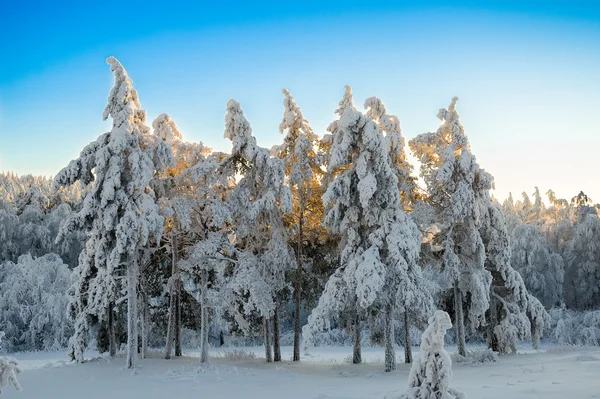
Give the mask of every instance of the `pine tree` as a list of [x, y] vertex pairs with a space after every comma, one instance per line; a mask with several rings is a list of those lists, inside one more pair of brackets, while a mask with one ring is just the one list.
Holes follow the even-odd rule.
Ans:
[[438, 118], [443, 122], [436, 132], [421, 134], [409, 142], [410, 147], [421, 163], [421, 174], [428, 188], [428, 200], [437, 211], [443, 228], [437, 236], [444, 248], [443, 267], [454, 292], [455, 325], [457, 333], [458, 352], [465, 356], [465, 318], [462, 306], [467, 305], [466, 323], [473, 330], [486, 324], [485, 313], [489, 307], [489, 298], [491, 275], [484, 267], [485, 257], [485, 248], [479, 231], [486, 211], [485, 201], [492, 184], [491, 176], [480, 168], [470, 150], [470, 146], [456, 109], [458, 98], [454, 97], [448, 109], [439, 110]]
[[516, 227], [513, 231], [511, 239], [511, 264], [521, 275], [529, 292], [541, 301], [547, 309], [560, 304], [563, 300], [564, 265], [562, 257], [558, 254], [551, 252], [546, 241], [536, 226], [523, 224]]
[[[407, 212], [412, 209], [422, 197], [417, 186], [416, 179], [412, 175], [413, 168], [406, 159], [404, 139], [402, 136], [398, 117], [388, 114], [385, 105], [378, 97], [370, 97], [365, 102], [365, 106], [368, 110], [367, 115], [379, 124], [380, 131], [385, 133], [385, 142], [388, 153], [388, 161], [398, 181], [397, 187], [400, 194], [400, 207]], [[412, 363], [412, 353], [410, 343], [410, 326], [416, 319], [425, 324], [432, 311], [431, 299], [432, 295], [432, 287], [421, 275], [420, 266], [415, 262], [411, 262], [405, 266], [401, 275], [396, 276], [395, 284], [402, 287], [398, 292], [400, 307], [403, 311], [404, 349], [406, 363]], [[386, 324], [385, 331], [387, 335], [394, 331], [391, 318]], [[386, 341], [391, 343], [391, 337], [386, 337]], [[386, 314], [389, 319], [392, 314]]]
[[[89, 321], [92, 315], [104, 320], [111, 313], [121, 288], [126, 288], [128, 321], [127, 368], [135, 368], [138, 346], [138, 294], [140, 251], [152, 239], [159, 241], [162, 230], [163, 218], [159, 215], [153, 192], [148, 188], [156, 170], [172, 164], [172, 155], [164, 143], [150, 134], [150, 130], [145, 124], [146, 114], [140, 108], [137, 92], [123, 67], [113, 56], [106, 60], [115, 75], [115, 84], [110, 94], [102, 119], [112, 118], [113, 124], [111, 131], [102, 135], [83, 149], [79, 158], [74, 160], [55, 177], [56, 186], [71, 185], [78, 181], [85, 185], [93, 184], [84, 199], [82, 207], [62, 228], [57, 241], [69, 232], [80, 229], [86, 231], [90, 236], [75, 272], [76, 280], [70, 291], [71, 298], [70, 313], [75, 320], [75, 333], [70, 342], [70, 352], [73, 360], [82, 361]], [[126, 287], [121, 287], [117, 277], [122, 273], [126, 273]]]
[[294, 301], [295, 305], [294, 320], [294, 338], [293, 361], [300, 361], [300, 323], [302, 272], [304, 265], [307, 261], [304, 251], [305, 241], [305, 234], [321, 234], [320, 222], [323, 217], [323, 205], [319, 199], [322, 195], [320, 180], [323, 174], [316, 152], [318, 138], [304, 117], [301, 110], [288, 90], [283, 89], [284, 99], [284, 114], [280, 127], [280, 133], [286, 133], [283, 144], [272, 148], [271, 152], [283, 161], [288, 184], [292, 193], [293, 205], [290, 236], [295, 236], [296, 258], [297, 264], [294, 287]]
[[539, 340], [550, 322], [550, 317], [538, 300], [532, 295], [528, 291], [521, 275], [511, 266], [511, 250], [509, 237], [502, 212], [492, 201], [487, 201], [487, 215], [484, 215], [484, 223], [481, 229], [481, 233], [486, 250], [485, 268], [491, 273], [492, 279], [490, 290], [490, 307], [487, 314], [488, 327], [483, 327], [485, 336], [491, 349], [501, 353], [516, 353], [519, 340], [532, 338], [534, 349], [538, 347]]
[[[285, 273], [293, 263], [293, 257], [287, 242], [287, 237], [281, 214], [291, 212], [292, 205], [290, 189], [285, 185], [285, 174], [283, 162], [279, 159], [270, 157], [267, 150], [257, 145], [249, 123], [237, 101], [229, 99], [225, 121], [225, 137], [233, 142], [232, 154], [223, 161], [223, 165], [240, 173], [241, 177], [237, 185], [228, 196], [227, 201], [235, 228], [235, 241], [238, 259], [229, 283], [233, 298], [228, 310], [242, 330], [249, 331], [249, 317], [256, 313], [263, 319], [263, 332], [265, 340], [265, 351], [267, 362], [271, 359], [270, 337], [270, 323], [278, 317], [276, 303], [276, 295], [285, 287]], [[276, 328], [274, 332], [275, 337], [274, 341], [277, 351], [278, 333]]]
[[580, 310], [585, 310], [595, 308], [600, 302], [600, 247], [597, 242], [600, 242], [600, 220], [597, 215], [591, 214], [587, 214], [581, 223], [577, 225], [574, 235], [567, 249], [565, 257], [567, 265], [565, 279], [565, 287], [568, 287], [568, 292], [564, 293], [567, 307]]
[[[420, 236], [416, 226], [402, 210], [397, 178], [390, 163], [389, 150], [378, 124], [355, 109], [350, 102], [336, 124], [327, 167], [333, 178], [329, 184], [323, 198], [326, 211], [324, 224], [331, 233], [342, 238], [341, 265], [327, 284], [319, 304], [309, 318], [309, 325], [305, 327], [305, 335], [310, 339], [314, 331], [327, 326], [329, 315], [348, 306], [355, 321], [353, 327], [355, 332], [360, 331], [359, 316], [374, 305], [378, 305], [385, 311], [386, 327], [386, 372], [395, 369], [395, 356], [393, 352], [393, 310], [398, 305], [403, 309], [408, 308], [409, 298], [418, 302], [419, 298], [412, 273], [416, 274], [420, 242]], [[354, 364], [361, 362], [359, 339], [355, 333]], [[342, 300], [344, 304], [336, 304], [335, 300]]]
[[182, 303], [182, 284], [178, 264], [186, 237], [186, 233], [192, 233], [192, 222], [191, 213], [193, 209], [195, 185], [186, 178], [189, 174], [188, 169], [192, 167], [198, 168], [198, 165], [205, 161], [205, 156], [211, 151], [201, 143], [191, 143], [185, 142], [174, 120], [168, 114], [161, 114], [153, 122], [154, 135], [161, 139], [171, 149], [174, 159], [173, 167], [165, 169], [154, 185], [159, 197], [161, 212], [165, 218], [165, 232], [163, 239], [171, 259], [171, 276], [168, 281], [169, 293], [169, 303], [166, 344], [164, 357], [169, 360], [174, 343], [175, 345], [175, 356], [182, 356], [181, 339], [182, 319], [181, 315]]

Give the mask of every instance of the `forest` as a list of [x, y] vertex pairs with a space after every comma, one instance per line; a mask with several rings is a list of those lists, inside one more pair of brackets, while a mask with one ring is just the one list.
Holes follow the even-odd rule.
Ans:
[[[127, 368], [131, 368], [152, 349], [160, 348], [163, 357], [181, 356], [183, 347], [198, 347], [202, 362], [208, 361], [208, 347], [224, 345], [264, 344], [266, 362], [282, 361], [281, 345], [293, 345], [293, 361], [298, 361], [313, 345], [352, 344], [352, 363], [362, 363], [361, 348], [372, 345], [385, 347], [385, 371], [396, 370], [395, 346], [404, 346], [406, 364], [412, 362], [410, 347], [416, 343], [436, 309], [447, 311], [453, 326], [446, 338], [457, 345], [459, 355], [467, 357], [466, 342], [483, 342], [496, 353], [516, 353], [521, 342], [600, 346], [600, 207], [582, 191], [568, 199], [557, 198], [553, 191], [532, 187], [531, 192], [501, 200], [493, 197], [494, 179], [476, 160], [458, 114], [458, 97], [438, 112], [439, 128], [405, 142], [398, 119], [377, 96], [368, 98], [358, 107], [347, 85], [325, 135], [315, 133], [290, 92], [284, 88], [280, 144], [269, 149], [259, 146], [240, 104], [232, 98], [224, 107], [224, 137], [231, 142], [231, 151], [225, 154], [186, 140], [168, 113], [148, 121], [130, 77], [114, 57], [107, 60], [115, 79], [102, 118], [112, 120], [112, 129], [94, 138], [54, 177], [0, 173], [0, 334], [2, 351], [65, 350], [70, 360], [82, 362], [87, 348], [112, 355], [125, 351]], [[417, 169], [406, 159], [409, 152], [419, 161]]]

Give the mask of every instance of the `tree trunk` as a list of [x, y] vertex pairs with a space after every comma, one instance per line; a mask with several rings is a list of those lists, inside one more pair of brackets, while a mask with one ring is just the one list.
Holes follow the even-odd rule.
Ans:
[[493, 285], [491, 289], [492, 293], [490, 296], [490, 313], [488, 329], [488, 335], [487, 340], [489, 348], [493, 351], [499, 352], [498, 341], [494, 331], [496, 326], [498, 325], [497, 300], [494, 293], [494, 289]]
[[405, 363], [408, 364], [412, 363], [413, 358], [412, 355], [412, 351], [410, 337], [410, 328], [408, 311], [409, 310], [405, 309], [403, 320], [404, 320], [404, 347], [405, 359]]
[[387, 304], [385, 307], [385, 318], [384, 335], [385, 357], [385, 372], [389, 372], [396, 369], [396, 360], [394, 344], [393, 308], [391, 304]]
[[142, 309], [140, 314], [141, 318], [140, 324], [141, 328], [141, 358], [143, 359], [147, 358], [148, 350], [147, 346], [148, 339], [149, 321], [148, 298], [145, 292], [142, 292], [141, 297], [141, 305]]
[[269, 326], [269, 322], [267, 317], [263, 317], [263, 328], [264, 340], [265, 352], [266, 362], [272, 362], [271, 346]]
[[138, 297], [137, 293], [138, 271], [137, 259], [127, 265], [127, 278], [128, 300], [128, 334], [127, 357], [126, 365], [128, 369], [133, 369], [136, 365], [138, 350], [138, 306], [137, 301]]
[[273, 321], [273, 335], [274, 357], [274, 361], [276, 362], [280, 362], [281, 360], [280, 333], [279, 335], [279, 324], [278, 311], [277, 307], [275, 307]]
[[181, 300], [182, 296], [181, 291], [181, 281], [179, 277], [179, 270], [177, 265], [176, 268], [177, 278], [175, 283], [176, 287], [175, 304], [176, 302], [175, 311], [175, 332], [174, 336], [175, 342], [175, 357], [182, 356], [181, 341], [181, 332], [182, 328], [181, 317]]
[[206, 287], [206, 272], [203, 270], [201, 273], [201, 284], [202, 290], [200, 299], [201, 311], [201, 334], [200, 357], [200, 363], [208, 363], [208, 312], [205, 293]]
[[303, 225], [304, 211], [303, 203], [301, 203], [301, 207], [299, 219], [299, 230], [297, 248], [297, 269], [295, 285], [295, 314], [294, 337], [293, 361], [300, 361], [300, 319], [301, 297], [302, 266], [302, 261]]
[[360, 364], [362, 361], [361, 357], [360, 330], [360, 318], [357, 310], [355, 315], [354, 326], [354, 332], [353, 330], [354, 335], [353, 358], [353, 364]]
[[108, 329], [109, 349], [109, 353], [110, 357], [115, 357], [117, 352], [117, 348], [115, 332], [114, 323], [114, 317], [113, 313], [114, 305], [111, 301], [108, 308]]
[[458, 352], [461, 356], [466, 356], [465, 341], [464, 323], [464, 319], [462, 299], [462, 293], [458, 286], [458, 281], [455, 281], [454, 286], [454, 297], [455, 301], [454, 305], [455, 309], [455, 317], [456, 337]]
[[168, 318], [167, 333], [164, 358], [167, 359], [171, 358], [172, 347], [175, 333], [176, 315], [176, 297], [175, 280], [177, 259], [176, 238], [173, 229], [171, 233], [172, 268], [170, 292]]

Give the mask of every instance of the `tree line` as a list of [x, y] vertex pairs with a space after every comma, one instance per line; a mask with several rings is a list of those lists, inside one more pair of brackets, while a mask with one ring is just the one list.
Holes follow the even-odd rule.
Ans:
[[[580, 310], [597, 307], [600, 291], [598, 207], [582, 192], [568, 203], [549, 190], [547, 207], [536, 188], [533, 201], [525, 194], [517, 203], [510, 197], [501, 204], [490, 194], [494, 178], [477, 164], [457, 111], [457, 97], [437, 115], [441, 123], [436, 132], [422, 134], [405, 143], [398, 120], [376, 96], [366, 99], [363, 112], [355, 106], [352, 90], [347, 86], [326, 134], [320, 137], [313, 130], [289, 91], [283, 89], [282, 143], [269, 150], [259, 146], [239, 102], [230, 99], [226, 106], [224, 137], [232, 142], [231, 153], [215, 152], [200, 143], [187, 143], [170, 115], [161, 114], [150, 124], [127, 72], [113, 56], [107, 60], [116, 79], [102, 118], [112, 120], [112, 128], [92, 142], [53, 179], [0, 174], [0, 330], [6, 333], [5, 346], [13, 350], [68, 346], [71, 359], [83, 362], [85, 350], [94, 339], [99, 349], [114, 355], [126, 343], [128, 369], [160, 341], [166, 358], [182, 355], [182, 329], [198, 330], [201, 361], [207, 361], [210, 335], [262, 336], [266, 361], [281, 361], [281, 323], [293, 330], [293, 361], [300, 361], [302, 345], [307, 351], [323, 330], [339, 327], [353, 335], [353, 363], [361, 363], [362, 332], [370, 331], [372, 341], [385, 346], [385, 371], [395, 370], [396, 327], [402, 331], [406, 362], [412, 362], [410, 329], [423, 328], [436, 309], [445, 309], [452, 317], [459, 354], [466, 355], [465, 343], [470, 336], [486, 340], [490, 348], [501, 353], [514, 353], [520, 340], [530, 340], [536, 345], [552, 323], [547, 309], [557, 306]], [[421, 188], [406, 156], [407, 146], [420, 162]]]

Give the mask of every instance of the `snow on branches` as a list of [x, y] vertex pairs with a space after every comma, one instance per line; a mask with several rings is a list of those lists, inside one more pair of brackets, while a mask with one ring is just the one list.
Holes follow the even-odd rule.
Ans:
[[408, 389], [406, 393], [399, 398], [404, 399], [429, 399], [433, 398], [446, 399], [462, 399], [466, 398], [465, 394], [450, 387], [450, 383], [452, 375], [452, 361], [448, 353], [444, 348], [444, 336], [447, 329], [452, 327], [449, 315], [445, 311], [438, 310], [429, 320], [429, 325], [422, 335], [420, 349], [419, 358], [412, 366], [409, 374]]
[[151, 240], [159, 241], [162, 230], [163, 218], [159, 215], [153, 192], [149, 187], [156, 171], [173, 163], [171, 152], [163, 141], [150, 134], [150, 130], [146, 125], [146, 112], [141, 110], [137, 92], [123, 67], [113, 56], [106, 60], [115, 76], [115, 83], [109, 95], [108, 102], [103, 114], [103, 119], [112, 118], [112, 129], [84, 148], [78, 159], [74, 160], [55, 177], [56, 186], [70, 185], [80, 180], [84, 185], [93, 184], [84, 199], [82, 207], [62, 228], [57, 240], [73, 230], [84, 230], [90, 237], [82, 254], [75, 274], [77, 278], [70, 291], [71, 299], [70, 312], [75, 321], [76, 334], [72, 337], [71, 352], [75, 360], [82, 361], [89, 314], [104, 319], [117, 299], [121, 284], [116, 277], [125, 270], [128, 276], [127, 284], [129, 324], [128, 367], [134, 367], [137, 348], [137, 292], [139, 249], [147, 245]]

